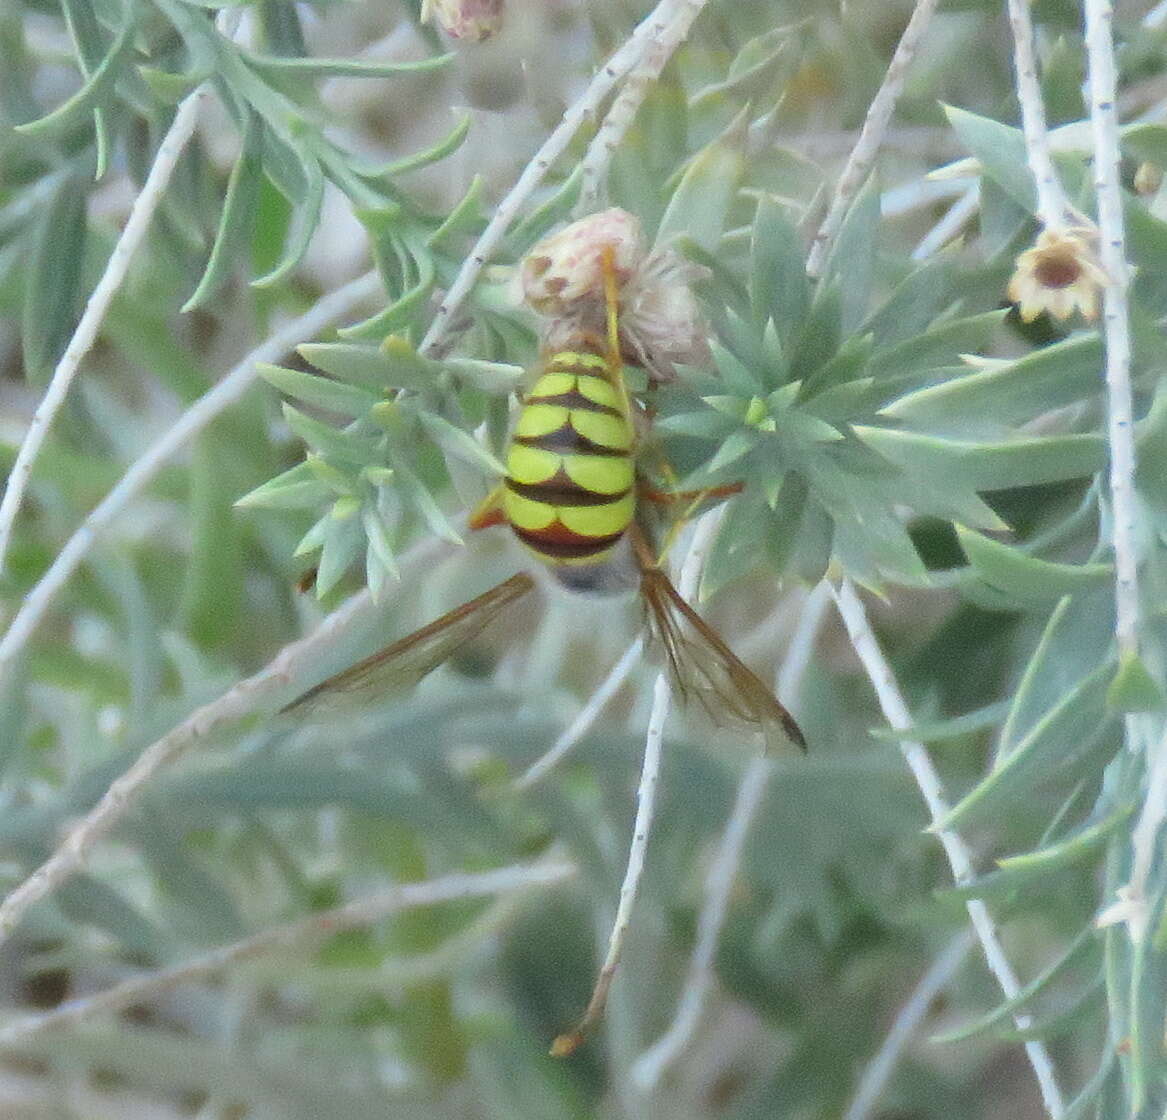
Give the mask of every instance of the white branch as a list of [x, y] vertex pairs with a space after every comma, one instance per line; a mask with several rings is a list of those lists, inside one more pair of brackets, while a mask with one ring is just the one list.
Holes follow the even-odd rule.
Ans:
[[879, 1050], [865, 1069], [853, 1098], [844, 1116], [844, 1120], [867, 1120], [872, 1115], [887, 1084], [906, 1047], [926, 1015], [934, 999], [946, 987], [965, 959], [974, 942], [973, 934], [967, 928], [955, 936], [933, 962], [897, 1015]]
[[431, 880], [393, 886], [349, 903], [314, 914], [300, 920], [266, 930], [176, 966], [129, 979], [96, 994], [75, 999], [47, 1012], [21, 1018], [0, 1028], [0, 1048], [16, 1047], [44, 1031], [74, 1026], [98, 1014], [109, 1013], [194, 980], [208, 977], [244, 960], [278, 950], [306, 952], [337, 932], [370, 925], [402, 911], [455, 900], [487, 897], [506, 892], [558, 885], [573, 876], [576, 869], [569, 863], [553, 862], [504, 867], [480, 873], [454, 874]]
[[132, 206], [126, 224], [111, 253], [103, 273], [89, 298], [76, 330], [54, 370], [43, 398], [35, 411], [16, 456], [0, 506], [0, 572], [4, 568], [15, 522], [36, 460], [53, 421], [64, 402], [82, 361], [92, 347], [107, 312], [128, 271], [133, 258], [145, 237], [156, 210], [163, 198], [178, 160], [195, 129], [203, 102], [210, 92], [210, 83], [204, 83], [181, 102], [170, 126], [159, 147], [148, 176]]
[[870, 104], [861, 131], [837, 183], [829, 209], [812, 242], [806, 269], [808, 275], [813, 278], [819, 277], [851, 202], [862, 186], [873, 166], [906, 78], [906, 73], [924, 35], [936, 6], [936, 0], [918, 0], [889, 64], [880, 87]]
[[[750, 827], [762, 801], [773, 770], [772, 761], [763, 755], [753, 759], [739, 785], [737, 795], [716, 856], [707, 875], [696, 941], [688, 971], [671, 1025], [652, 1046], [642, 1052], [631, 1067], [631, 1080], [642, 1092], [651, 1092], [689, 1044], [699, 1024], [713, 983], [716, 951], [729, 907], [730, 897]], [[829, 598], [829, 585], [821, 581], [806, 600], [779, 677], [778, 698], [784, 702], [792, 701], [808, 664]]]
[[[884, 716], [893, 730], [904, 731], [912, 727], [913, 721], [892, 670], [884, 657], [870, 626], [865, 609], [850, 580], [845, 577], [834, 591], [835, 600], [853, 646], [873, 687]], [[1008, 1000], [1019, 994], [1020, 984], [1003, 950], [995, 924], [984, 902], [975, 898], [965, 904], [989, 969]], [[901, 752], [925, 800], [933, 825], [948, 814], [949, 808], [941, 782], [922, 743], [904, 738], [899, 741]], [[1043, 1043], [1032, 1039], [1023, 1044], [1037, 1079], [1048, 1115], [1056, 1119], [1064, 1113], [1064, 1103], [1056, 1080], [1052, 1061]], [[951, 829], [937, 828], [936, 833], [945, 851], [956, 883], [960, 885], [973, 879], [973, 865], [970, 853], [961, 837]], [[1012, 1019], [1019, 1030], [1026, 1030], [1033, 1022], [1028, 1014], [1017, 1012]]]
[[1048, 133], [1033, 46], [1033, 29], [1030, 13], [1030, 0], [1008, 0], [1009, 18], [1013, 36], [1016, 89], [1021, 111], [1022, 127], [1030, 170], [1034, 178], [1037, 196], [1037, 217], [1044, 228], [1056, 232], [1065, 228], [1069, 205], [1051, 157]]
[[0, 642], [0, 680], [4, 677], [44, 616], [56, 595], [87, 555], [101, 533], [151, 481], [171, 457], [246, 392], [257, 378], [256, 364], [277, 361], [297, 344], [311, 338], [381, 292], [380, 279], [374, 270], [323, 298], [304, 314], [284, 325], [243, 359], [221, 381], [194, 403], [179, 420], [133, 463], [110, 493], [92, 510], [56, 556], [52, 564], [28, 594]]
[[1120, 655], [1134, 657], [1138, 651], [1139, 609], [1136, 534], [1137, 511], [1134, 489], [1135, 456], [1130, 375], [1131, 347], [1127, 298], [1129, 270], [1126, 258], [1119, 162], [1115, 59], [1111, 31], [1113, 8], [1106, 0], [1087, 0], [1085, 7], [1091, 123], [1094, 143], [1094, 167], [1100, 239], [1099, 253], [1106, 279], [1103, 295], [1103, 329], [1106, 352], [1106, 375], [1111, 498], [1116, 576], [1116, 636]]
[[633, 121], [653, 83], [657, 80], [669, 60], [687, 36], [693, 22], [704, 7], [707, 0], [682, 0], [668, 22], [649, 42], [645, 53], [628, 77], [588, 147], [581, 165], [581, 190], [574, 212], [579, 217], [599, 208], [611, 159]]
[[523, 204], [567, 147], [582, 124], [593, 117], [604, 99], [624, 76], [638, 64], [657, 37], [668, 32], [682, 11], [695, 0], [660, 0], [657, 6], [596, 74], [583, 94], [564, 114], [562, 120], [545, 141], [498, 207], [467, 257], [441, 303], [419, 348], [424, 355], [439, 356], [455, 315], [471, 291], [480, 273], [500, 243]]
[[643, 634], [634, 640], [597, 689], [592, 694], [571, 723], [558, 738], [551, 748], [527, 769], [514, 783], [514, 788], [519, 791], [527, 790], [544, 778], [574, 747], [593, 725], [608, 702], [620, 688], [640, 659], [644, 646]]
[[[134, 763], [110, 785], [98, 803], [79, 821], [73, 825], [56, 851], [0, 903], [0, 943], [10, 935], [30, 906], [53, 891], [84, 864], [93, 848], [119, 821], [149, 782], [187, 750], [256, 711], [277, 706], [289, 682], [307, 674], [307, 669], [351, 626], [360, 624], [371, 608], [368, 591], [356, 595], [325, 619], [311, 635], [284, 647], [268, 665], [204, 706], [144, 750]], [[416, 563], [420, 555], [434, 556], [446, 543], [432, 539], [421, 542], [403, 563]]]
[[[644, 868], [654, 814], [661, 767], [664, 730], [670, 710], [671, 686], [667, 673], [662, 671], [656, 679], [637, 796], [637, 809], [624, 879], [621, 887], [616, 915], [609, 938], [607, 951], [590, 1000], [580, 1021], [573, 1030], [557, 1038], [551, 1053], [570, 1054], [584, 1037], [602, 1018], [608, 995], [623, 949]], [[697, 522], [678, 586], [681, 596], [690, 600], [695, 594], [706, 558], [711, 548], [723, 511], [715, 508]]]

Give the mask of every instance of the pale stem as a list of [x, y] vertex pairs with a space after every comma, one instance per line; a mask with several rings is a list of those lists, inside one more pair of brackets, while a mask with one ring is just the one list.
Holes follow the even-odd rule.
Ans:
[[904, 30], [878, 90], [870, 104], [859, 136], [840, 175], [828, 211], [812, 242], [806, 268], [807, 274], [814, 279], [819, 277], [850, 205], [871, 171], [905, 81], [907, 71], [923, 38], [936, 6], [936, 0], [918, 0]]
[[133, 463], [109, 494], [91, 511], [55, 557], [52, 564], [27, 595], [0, 642], [0, 679], [5, 675], [48, 610], [54, 598], [88, 554], [101, 533], [156, 476], [170, 458], [248, 391], [257, 378], [256, 364], [277, 361], [299, 343], [311, 338], [381, 292], [379, 275], [372, 270], [317, 302], [309, 311], [284, 325], [243, 359], [227, 375], [197, 401]]
[[[670, 709], [671, 687], [667, 673], [663, 671], [656, 678], [646, 737], [646, 744], [637, 793], [637, 808], [624, 879], [620, 891], [616, 915], [608, 941], [608, 948], [589, 1003], [576, 1027], [556, 1041], [553, 1052], [570, 1052], [602, 1018], [608, 995], [631, 923], [632, 913], [644, 869], [660, 777], [664, 731]], [[715, 509], [697, 521], [690, 548], [683, 565], [678, 589], [684, 598], [691, 600], [697, 589], [704, 564], [721, 520], [723, 510]]]
[[687, 36], [692, 25], [708, 0], [687, 0], [681, 4], [668, 25], [651, 40], [643, 56], [629, 74], [588, 147], [581, 165], [581, 191], [574, 210], [576, 216], [586, 215], [600, 206], [608, 169], [615, 152], [633, 121], [652, 85], [659, 77], [665, 66]]
[[980, 193], [979, 184], [973, 184], [962, 194], [919, 242], [911, 254], [912, 260], [927, 260], [959, 234], [960, 230], [976, 215], [980, 204]]
[[96, 994], [75, 999], [47, 1012], [21, 1018], [0, 1028], [0, 1047], [12, 1048], [45, 1031], [73, 1026], [98, 1014], [112, 1012], [197, 979], [205, 978], [247, 959], [282, 949], [305, 953], [338, 932], [365, 927], [400, 912], [455, 900], [479, 898], [538, 887], [551, 887], [568, 880], [576, 871], [570, 863], [553, 862], [508, 866], [481, 873], [454, 874], [427, 881], [396, 885], [345, 904], [256, 934], [176, 966], [129, 979]]
[[510, 225], [527, 199], [569, 144], [580, 127], [595, 114], [604, 99], [624, 76], [636, 66], [658, 36], [665, 34], [692, 0], [661, 0], [652, 12], [594, 76], [587, 89], [566, 112], [499, 205], [464, 262], [441, 303], [419, 348], [424, 355], [439, 356], [455, 315], [469, 295], [482, 270], [503, 239]]
[[[55, 852], [0, 903], [0, 944], [12, 933], [30, 906], [53, 891], [84, 864], [93, 848], [119, 821], [150, 781], [189, 749], [264, 707], [274, 707], [290, 681], [309, 674], [310, 667], [352, 626], [361, 624], [371, 607], [368, 591], [356, 595], [325, 619], [311, 635], [284, 647], [268, 665], [204, 706], [144, 750], [134, 763], [110, 785], [98, 803], [71, 828]], [[403, 562], [412, 563], [425, 556], [434, 557], [446, 544], [433, 538], [420, 543]]]
[[[869, 623], [865, 608], [849, 578], [845, 577], [833, 591], [836, 603], [854, 649], [870, 681], [884, 716], [893, 730], [906, 731], [914, 725], [910, 713], [891, 668], [884, 657]], [[900, 750], [924, 798], [936, 833], [945, 851], [955, 882], [959, 885], [969, 882], [974, 876], [971, 855], [962, 838], [951, 829], [934, 827], [950, 810], [939, 777], [923, 744], [906, 738], [900, 738]], [[1003, 950], [995, 924], [984, 902], [975, 898], [965, 904], [989, 969], [1007, 1000], [1019, 994], [1020, 984]], [[1051, 1058], [1042, 1041], [1030, 1040], [1023, 1045], [1035, 1074], [1048, 1115], [1055, 1120], [1063, 1114], [1065, 1106], [1057, 1083]], [[1018, 1029], [1025, 1030], [1032, 1025], [1032, 1017], [1017, 1011], [1012, 1017]]]
[[0, 505], [0, 573], [4, 568], [16, 518], [19, 512], [34, 465], [53, 421], [64, 402], [83, 360], [93, 346], [110, 305], [126, 276], [133, 258], [144, 240], [156, 211], [163, 199], [176, 165], [196, 127], [201, 107], [211, 88], [209, 83], [203, 83], [179, 104], [170, 127], [161, 142], [145, 183], [133, 203], [126, 224], [111, 253], [103, 273], [90, 296], [74, 333], [54, 370], [44, 395], [33, 415], [15, 458]]
[[590, 729], [606, 705], [623, 684], [639, 661], [644, 647], [644, 637], [639, 635], [632, 643], [549, 750], [529, 767], [514, 783], [514, 788], [519, 791], [527, 790], [543, 779], [574, 747]]
[[844, 1116], [844, 1120], [866, 1120], [874, 1114], [880, 1098], [908, 1044], [924, 1019], [933, 1001], [951, 980], [966, 958], [974, 942], [974, 935], [966, 928], [956, 935], [934, 960], [896, 1017], [880, 1048], [864, 1070], [853, 1098]]
[[1134, 489], [1135, 456], [1130, 375], [1131, 349], [1127, 295], [1129, 269], [1126, 258], [1119, 164], [1120, 159], [1116, 105], [1116, 69], [1111, 29], [1113, 6], [1104, 0], [1088, 0], [1085, 6], [1089, 93], [1099, 231], [1099, 256], [1106, 278], [1103, 294], [1103, 333], [1105, 345], [1111, 497], [1116, 577], [1116, 637], [1121, 657], [1138, 656], [1139, 604], [1136, 537], [1137, 510]]
[[[697, 1030], [714, 981], [715, 956], [729, 908], [731, 894], [748, 834], [775, 768], [766, 756], [755, 756], [743, 776], [715, 858], [707, 874], [694, 949], [673, 1020], [661, 1037], [639, 1055], [631, 1069], [631, 1081], [641, 1092], [651, 1092], [670, 1067], [681, 1057]], [[779, 676], [777, 696], [784, 703], [792, 702], [809, 661], [830, 597], [826, 581], [820, 582], [807, 598]]]
[[1034, 52], [1034, 39], [1029, 0], [1008, 0], [1008, 10], [1014, 45], [1015, 86], [1021, 111], [1022, 128], [1029, 166], [1035, 182], [1037, 198], [1037, 218], [1045, 229], [1056, 231], [1064, 229], [1069, 208], [1065, 194], [1052, 159], [1042, 97]]

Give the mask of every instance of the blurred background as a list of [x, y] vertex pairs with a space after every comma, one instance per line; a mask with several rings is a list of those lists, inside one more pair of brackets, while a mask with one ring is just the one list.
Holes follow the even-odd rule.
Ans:
[[[9, 466], [143, 184], [178, 103], [208, 82], [198, 116], [141, 246], [39, 455], [4, 563], [6, 620], [42, 596], [26, 632], [0, 646], [0, 879], [6, 892], [51, 852], [147, 746], [353, 601], [330, 640], [318, 640], [136, 791], [132, 806], [86, 854], [85, 867], [24, 913], [0, 953], [0, 1116], [42, 1118], [1036, 1118], [1047, 1113], [1011, 1011], [968, 933], [967, 898], [987, 898], [1067, 1098], [1087, 1086], [1080, 1115], [1131, 1116], [1110, 1026], [1094, 914], [1102, 904], [1106, 838], [1130, 829], [1132, 798], [1107, 801], [1119, 737], [1113, 715], [1073, 713], [1037, 760], [973, 807], [959, 824], [981, 874], [998, 858], [1072, 841], [1074, 855], [1006, 880], [954, 890], [930, 817], [825, 589], [817, 581], [845, 570], [864, 588], [871, 619], [954, 802], [992, 763], [999, 724], [1029, 686], [1030, 728], [1106, 656], [1111, 631], [1108, 575], [1091, 569], [1074, 584], [1074, 621], [1051, 630], [1062, 585], [1042, 570], [1018, 585], [970, 563], [954, 524], [1081, 568], [1098, 561], [1099, 349], [1085, 320], [1020, 322], [1004, 292], [1036, 227], [1002, 182], [1026, 174], [1015, 132], [998, 143], [992, 122], [1018, 127], [1006, 5], [995, 0], [941, 3], [912, 61], [883, 148], [828, 277], [843, 306], [841, 334], [815, 326], [794, 358], [838, 391], [814, 418], [842, 442], [837, 476], [799, 459], [801, 444], [749, 450], [737, 464], [713, 459], [727, 436], [688, 417], [788, 406], [775, 382], [682, 381], [660, 398], [680, 472], [748, 487], [729, 508], [704, 572], [702, 614], [781, 696], [806, 730], [807, 758], [758, 762], [757, 743], [707, 719], [697, 705], [673, 712], [640, 898], [603, 1023], [571, 1058], [547, 1054], [586, 1006], [608, 939], [630, 840], [658, 660], [628, 661], [628, 676], [556, 768], [521, 788], [515, 782], [570, 726], [643, 628], [636, 597], [574, 598], [545, 583], [410, 692], [299, 723], [274, 713], [306, 688], [510, 576], [528, 562], [501, 529], [465, 535], [461, 515], [488, 492], [488, 473], [449, 428], [500, 452], [519, 372], [537, 359], [540, 324], [517, 300], [513, 267], [539, 236], [572, 216], [590, 124], [521, 202], [513, 225], [438, 347], [422, 343], [474, 239], [605, 59], [627, 41], [650, 5], [632, 0], [507, 0], [500, 20], [460, 31], [456, 4], [254, 2], [233, 8], [202, 0], [12, 0], [0, 11], [0, 452]], [[620, 140], [603, 200], [635, 211], [651, 240], [661, 229], [691, 234], [683, 250], [708, 271], [697, 295], [723, 349], [769, 370], [800, 323], [744, 326], [738, 308], [757, 304], [758, 261], [797, 275], [826, 203], [914, 6], [886, 1], [709, 3]], [[1068, 441], [1010, 459], [937, 444], [935, 473], [869, 453], [852, 430], [900, 394], [967, 373], [959, 353], [976, 351], [1004, 363], [1066, 345], [1065, 357], [930, 416], [929, 439], [980, 441], [977, 447], [1050, 435]], [[1150, 5], [1119, 4], [1122, 119], [1148, 123], [1123, 165], [1127, 183], [1166, 149], [1162, 13]], [[1070, 0], [1034, 3], [1044, 100], [1051, 128], [1084, 116], [1081, 12]], [[384, 400], [412, 403], [376, 469], [359, 445], [357, 398], [311, 388], [385, 378]], [[1166, 271], [1155, 190], [1143, 193], [1139, 260], [1148, 325], [1160, 320]], [[706, 971], [692, 976], [704, 915], [724, 892], [724, 924]], [[1087, 126], [1062, 131], [1058, 151], [1088, 191]], [[106, 517], [99, 504], [152, 447], [160, 454]], [[811, 497], [784, 521], [777, 488], [796, 476]], [[1149, 1109], [1163, 1080], [1149, 1057], [1142, 1099]], [[106, 1007], [87, 1001], [116, 984], [140, 982]], [[911, 427], [928, 410], [915, 399], [889, 427]], [[228, 407], [198, 403], [236, 376]], [[825, 437], [806, 421], [808, 463]], [[1159, 956], [1139, 964], [1160, 987]], [[684, 1027], [675, 1051], [650, 1049]]]

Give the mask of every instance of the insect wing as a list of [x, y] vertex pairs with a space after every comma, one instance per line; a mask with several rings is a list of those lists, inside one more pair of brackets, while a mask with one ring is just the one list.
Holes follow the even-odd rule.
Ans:
[[518, 573], [490, 590], [312, 688], [281, 710], [280, 714], [301, 717], [313, 716], [363, 701], [376, 700], [388, 694], [407, 691], [448, 658], [462, 645], [477, 636], [498, 613], [524, 595], [534, 586], [534, 580], [527, 573]]
[[805, 739], [795, 720], [769, 689], [728, 647], [677, 591], [666, 574], [657, 567], [642, 570], [641, 591], [657, 635], [661, 641], [674, 687], [684, 703], [695, 697], [716, 725], [735, 724], [762, 731], [768, 751], [805, 752]]

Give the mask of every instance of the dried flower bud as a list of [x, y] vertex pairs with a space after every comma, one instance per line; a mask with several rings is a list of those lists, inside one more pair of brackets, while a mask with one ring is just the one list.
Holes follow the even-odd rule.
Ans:
[[501, 28], [503, 20], [504, 0], [423, 0], [420, 17], [423, 22], [433, 22], [444, 32], [452, 38], [480, 42], [493, 37]]
[[1007, 297], [1019, 305], [1019, 313], [1023, 322], [1031, 322], [1044, 311], [1060, 321], [1069, 318], [1077, 308], [1088, 321], [1098, 314], [1098, 295], [1107, 277], [1096, 259], [1085, 230], [1046, 230], [1039, 234], [1034, 246], [1018, 255], [1014, 272], [1007, 289]]
[[519, 269], [524, 299], [535, 311], [554, 317], [582, 316], [602, 323], [604, 294], [602, 264], [603, 251], [610, 246], [613, 251], [617, 281], [622, 287], [643, 263], [645, 255], [644, 241], [638, 218], [622, 209], [612, 208], [583, 218], [540, 241], [524, 258]]
[[1146, 197], [1157, 193], [1162, 183], [1164, 175], [1162, 167], [1154, 162], [1144, 161], [1139, 164], [1134, 176], [1133, 183], [1135, 191], [1140, 195]]

